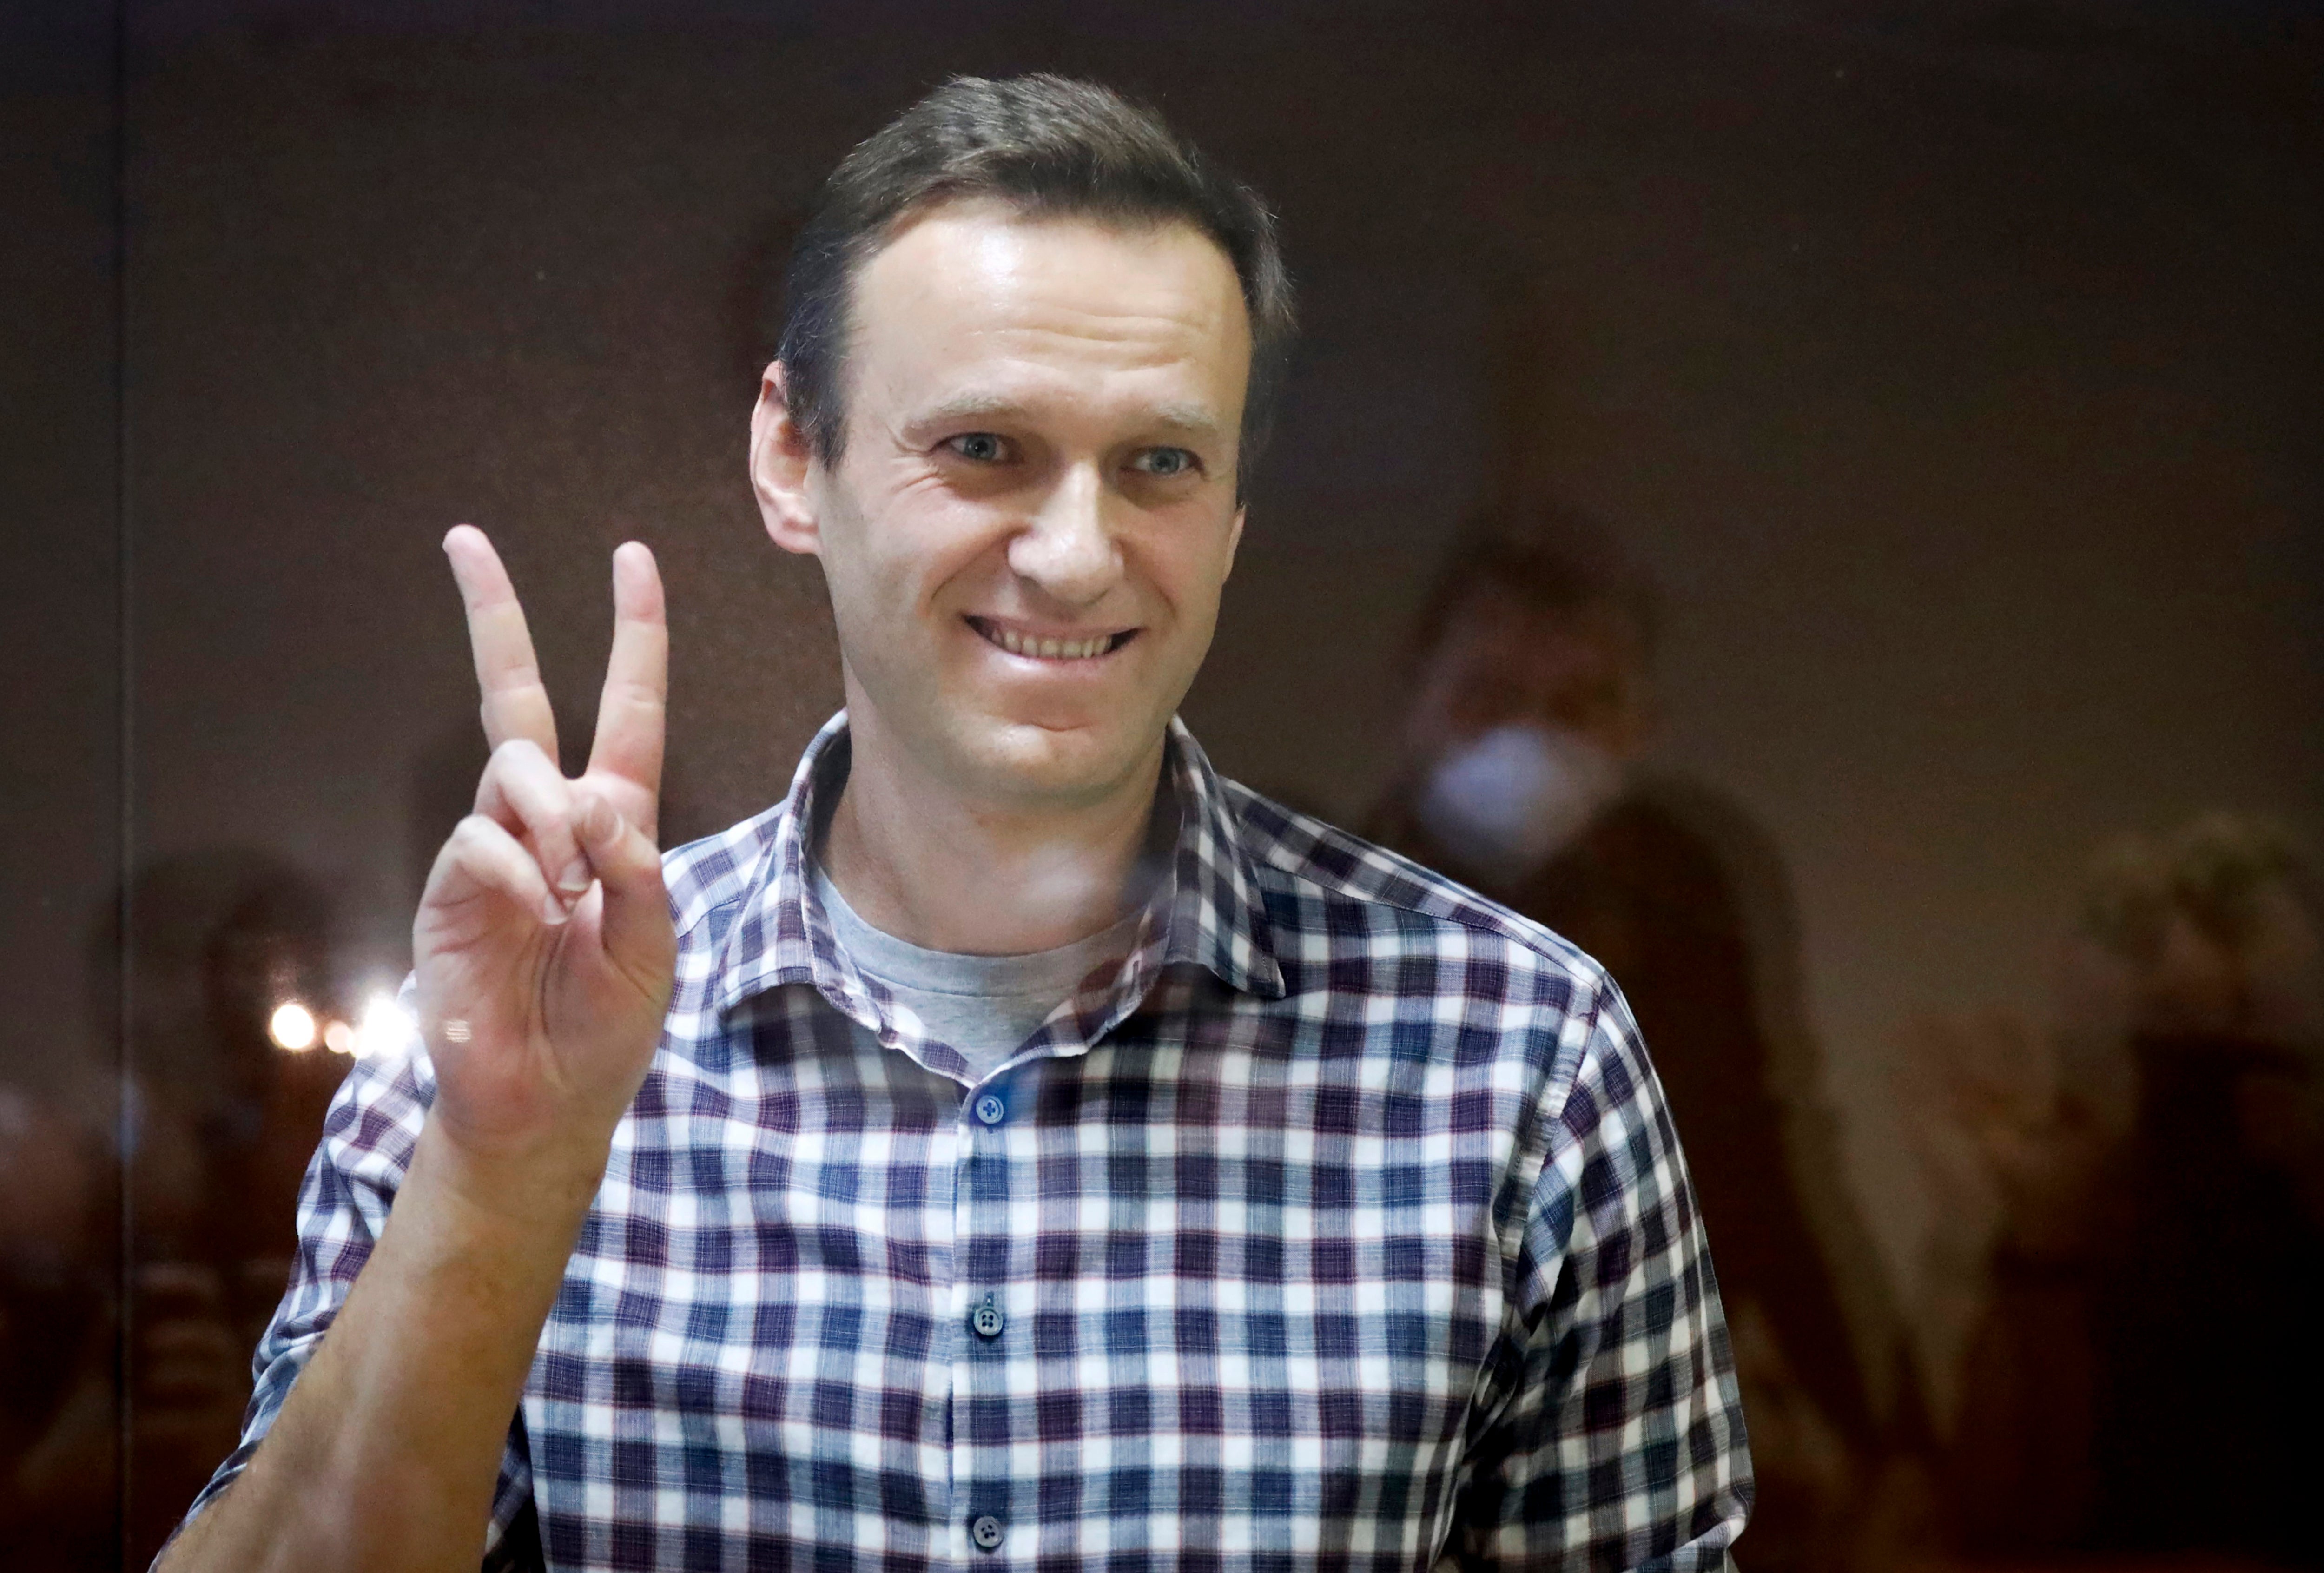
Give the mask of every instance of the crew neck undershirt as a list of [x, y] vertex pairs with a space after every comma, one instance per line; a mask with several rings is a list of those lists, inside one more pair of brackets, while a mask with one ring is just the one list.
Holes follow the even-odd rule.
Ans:
[[929, 949], [904, 941], [872, 925], [851, 907], [817, 861], [814, 868], [814, 887], [840, 948], [863, 973], [876, 978], [918, 1017], [927, 1036], [958, 1050], [970, 1064], [972, 1083], [982, 1079], [1015, 1053], [1092, 971], [1128, 954], [1135, 941], [1139, 915], [1135, 911], [1107, 929], [1060, 948], [1021, 955], [982, 956]]

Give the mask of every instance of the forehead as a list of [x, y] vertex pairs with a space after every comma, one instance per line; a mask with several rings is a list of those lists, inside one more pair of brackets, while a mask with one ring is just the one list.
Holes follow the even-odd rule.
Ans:
[[940, 387], [965, 377], [1038, 384], [1048, 378], [1148, 377], [1204, 384], [1178, 390], [1209, 395], [1239, 410], [1251, 342], [1238, 276], [1222, 249], [1189, 223], [1119, 224], [1087, 217], [1026, 216], [994, 202], [945, 204], [908, 224], [862, 266], [852, 294], [850, 357], [873, 393], [942, 395]]
[[1591, 598], [1565, 607], [1547, 606], [1499, 585], [1486, 584], [1462, 595], [1447, 610], [1444, 628], [1436, 643], [1435, 659], [1460, 671], [1484, 666], [1548, 685], [1644, 663], [1645, 643], [1635, 615], [1612, 598]]

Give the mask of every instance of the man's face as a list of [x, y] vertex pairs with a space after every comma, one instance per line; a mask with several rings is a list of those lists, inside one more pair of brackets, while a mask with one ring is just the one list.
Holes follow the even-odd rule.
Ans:
[[1643, 750], [1649, 726], [1645, 663], [1635, 625], [1611, 605], [1584, 606], [1556, 615], [1528, 606], [1503, 589], [1487, 588], [1471, 594], [1450, 616], [1443, 634], [1422, 665], [1407, 743], [1423, 758], [1448, 745], [1511, 723], [1545, 724], [1582, 735], [1618, 759], [1629, 759]]
[[809, 465], [802, 491], [811, 540], [777, 540], [817, 552], [832, 594], [858, 746], [875, 736], [897, 763], [972, 801], [1065, 804], [1145, 786], [1165, 728], [1205, 654], [1243, 518], [1236, 501], [1237, 440], [1251, 348], [1237, 274], [1217, 245], [1186, 225], [1117, 228], [1082, 219], [1032, 219], [982, 203], [945, 206], [910, 225], [858, 272], [844, 381], [845, 446], [836, 466]]

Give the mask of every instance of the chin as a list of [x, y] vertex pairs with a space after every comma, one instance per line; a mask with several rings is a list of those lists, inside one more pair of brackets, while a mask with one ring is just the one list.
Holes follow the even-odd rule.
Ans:
[[997, 719], [982, 727], [966, 750], [994, 795], [1093, 801], [1118, 789], [1150, 752], [1154, 740], [1132, 736], [1117, 724], [1064, 729]]

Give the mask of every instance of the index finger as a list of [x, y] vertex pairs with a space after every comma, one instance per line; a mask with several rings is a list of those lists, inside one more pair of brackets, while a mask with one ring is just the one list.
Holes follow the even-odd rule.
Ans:
[[644, 795], [647, 810], [641, 819], [650, 828], [656, 816], [663, 763], [668, 680], [668, 633], [663, 589], [653, 554], [642, 544], [632, 541], [617, 549], [613, 558], [614, 631], [588, 769], [591, 776], [611, 774], [637, 787]]
[[481, 697], [481, 715], [489, 746], [495, 749], [507, 740], [532, 740], [552, 762], [558, 758], [555, 721], [522, 610], [505, 569], [487, 538], [474, 525], [460, 524], [449, 532], [442, 543], [463, 597]]

